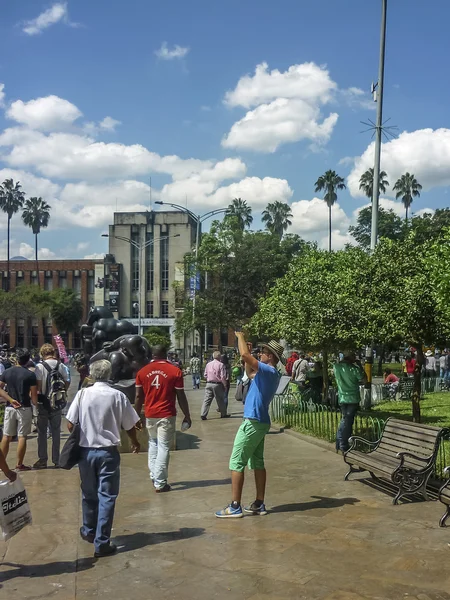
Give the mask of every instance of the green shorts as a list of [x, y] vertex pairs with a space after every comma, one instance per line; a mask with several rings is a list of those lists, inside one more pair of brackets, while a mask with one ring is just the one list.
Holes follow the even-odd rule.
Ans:
[[254, 420], [244, 419], [236, 435], [229, 465], [230, 470], [243, 472], [246, 466], [254, 470], [264, 470], [264, 445], [265, 437], [270, 428], [270, 424], [264, 423]]

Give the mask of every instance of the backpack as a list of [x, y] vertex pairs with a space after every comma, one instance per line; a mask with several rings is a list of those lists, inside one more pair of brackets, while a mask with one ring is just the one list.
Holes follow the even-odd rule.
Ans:
[[60, 410], [64, 409], [67, 403], [67, 395], [66, 384], [59, 370], [60, 364], [61, 364], [58, 360], [54, 368], [50, 367], [46, 361], [43, 361], [42, 363], [47, 372], [46, 387], [46, 392], [45, 396], [49, 403], [51, 409]]

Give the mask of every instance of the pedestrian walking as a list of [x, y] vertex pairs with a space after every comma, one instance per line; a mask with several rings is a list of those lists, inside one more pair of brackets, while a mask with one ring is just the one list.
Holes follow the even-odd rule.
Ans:
[[79, 465], [82, 495], [82, 512], [83, 524], [79, 531], [83, 540], [94, 544], [95, 557], [107, 556], [116, 553], [117, 547], [110, 541], [116, 500], [119, 494], [120, 480], [120, 455], [118, 449], [121, 427], [128, 432], [133, 453], [138, 453], [140, 448], [136, 435], [136, 424], [140, 424], [139, 417], [127, 398], [123, 393], [113, 388], [107, 383], [111, 377], [111, 362], [104, 360], [98, 360], [91, 365], [91, 376], [95, 382], [91, 387], [80, 390], [76, 395], [67, 413], [68, 428], [71, 432], [76, 423], [80, 423], [80, 440], [81, 458]]
[[425, 354], [425, 377], [430, 378], [434, 378], [436, 375], [436, 359], [431, 350], [428, 350]]
[[215, 399], [217, 403], [221, 418], [229, 417], [225, 403], [225, 393], [227, 384], [225, 367], [220, 361], [221, 354], [217, 350], [213, 354], [213, 360], [206, 364], [204, 376], [206, 380], [205, 393], [201, 411], [201, 419], [206, 420], [213, 399]]
[[336, 451], [346, 452], [349, 448], [349, 439], [352, 434], [354, 420], [361, 400], [359, 386], [363, 384], [367, 381], [366, 375], [361, 366], [356, 363], [356, 356], [354, 352], [349, 351], [343, 353], [344, 355], [341, 361], [333, 365], [333, 369], [338, 389], [339, 402], [342, 418], [337, 432], [336, 443]]
[[193, 390], [200, 389], [200, 360], [196, 353], [194, 352], [190, 360], [190, 370], [192, 378]]
[[[36, 374], [24, 367], [30, 360], [30, 353], [26, 348], [16, 350], [16, 361], [12, 367], [5, 370], [0, 377], [0, 396], [6, 403], [4, 421], [3, 436], [0, 447], [6, 460], [13, 437], [18, 436], [17, 459], [16, 471], [28, 471], [32, 468], [23, 464], [27, 446], [27, 438], [31, 432], [33, 412], [32, 414], [32, 405], [37, 405], [37, 383]], [[3, 390], [6, 385], [7, 393]]]
[[149, 439], [148, 454], [148, 465], [151, 479], [157, 493], [167, 492], [171, 490], [168, 480], [168, 471], [170, 452], [175, 432], [176, 420], [176, 399], [184, 415], [184, 422], [188, 429], [191, 425], [191, 420], [189, 407], [185, 392], [182, 371], [167, 359], [167, 350], [162, 346], [154, 346], [152, 350], [152, 361], [138, 372], [136, 378], [136, 392], [135, 409], [140, 416], [143, 405]]
[[52, 461], [55, 467], [59, 468], [60, 444], [62, 412], [67, 402], [67, 393], [70, 383], [70, 374], [64, 364], [57, 359], [56, 349], [50, 344], [46, 343], [40, 349], [41, 362], [37, 365], [35, 371], [38, 388], [38, 412], [37, 419], [38, 441], [38, 461], [32, 466], [37, 469], [47, 469], [48, 457], [48, 450], [47, 443], [49, 430], [52, 441]]
[[299, 358], [295, 361], [293, 365], [292, 370], [291, 380], [296, 383], [300, 390], [304, 390], [306, 386], [307, 375], [309, 367], [309, 364], [306, 358], [304, 353], [300, 353]]
[[224, 402], [226, 411], [228, 411], [228, 400], [231, 382], [231, 368], [228, 356], [227, 354], [221, 354], [220, 360], [224, 366], [225, 370], [225, 376], [226, 380], [224, 398]]
[[255, 515], [267, 515], [265, 504], [266, 472], [264, 458], [264, 445], [265, 437], [270, 428], [269, 406], [276, 392], [280, 379], [280, 375], [276, 367], [279, 361], [284, 362], [283, 354], [284, 348], [276, 341], [260, 344], [261, 348], [259, 360], [254, 358], [248, 349], [243, 332], [236, 332], [239, 351], [244, 361], [252, 383], [246, 399], [244, 411], [244, 419], [236, 435], [229, 465], [231, 471], [232, 487], [232, 502], [223, 509], [215, 513], [217, 518], [238, 518], [244, 515], [241, 505], [242, 494], [244, 482], [244, 472], [247, 465], [254, 472], [256, 491], [256, 498], [252, 504], [244, 509], [247, 513]]
[[439, 359], [440, 374], [440, 378], [442, 379], [446, 378], [447, 373], [448, 353], [445, 349]]

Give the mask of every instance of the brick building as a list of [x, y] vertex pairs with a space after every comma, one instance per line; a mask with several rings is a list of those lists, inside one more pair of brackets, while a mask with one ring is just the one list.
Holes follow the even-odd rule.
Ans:
[[[57, 260], [39, 260], [39, 275], [36, 270], [36, 261], [18, 257], [10, 260], [10, 290], [14, 292], [19, 284], [39, 284], [42, 289], [50, 291], [59, 287], [73, 289], [77, 292], [81, 299], [83, 306], [83, 322], [85, 322], [90, 307], [94, 306], [95, 286], [95, 273], [96, 265], [103, 265], [103, 260], [79, 259]], [[0, 314], [0, 340], [10, 346], [38, 348], [45, 342], [51, 343], [55, 334], [59, 333], [50, 318], [10, 319], [4, 319]], [[81, 342], [79, 332], [75, 332], [63, 337], [68, 349], [81, 349]], [[4, 259], [0, 264], [0, 289], [7, 289], [7, 263]]]

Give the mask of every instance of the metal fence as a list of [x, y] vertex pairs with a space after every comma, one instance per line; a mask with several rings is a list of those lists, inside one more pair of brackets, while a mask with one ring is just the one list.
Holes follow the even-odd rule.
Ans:
[[[289, 392], [282, 395], [276, 395], [271, 404], [271, 417], [273, 421], [288, 428], [292, 428], [298, 431], [334, 443], [341, 418], [340, 412], [338, 408], [315, 403], [311, 400], [305, 400], [299, 392]], [[352, 434], [360, 436], [371, 441], [379, 440], [384, 429], [386, 421], [361, 412], [356, 415]], [[439, 481], [445, 479], [444, 468], [450, 465], [450, 439], [446, 439], [441, 442], [439, 450], [434, 477]]]

